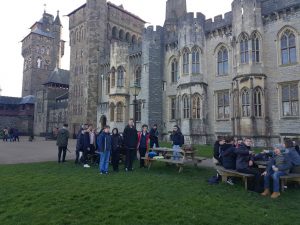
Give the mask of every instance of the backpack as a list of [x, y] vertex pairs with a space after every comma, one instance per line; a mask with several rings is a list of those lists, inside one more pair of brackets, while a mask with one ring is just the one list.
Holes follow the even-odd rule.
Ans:
[[208, 183], [212, 185], [219, 184], [219, 180], [220, 180], [218, 176], [212, 176], [214, 177], [210, 177], [208, 180]]

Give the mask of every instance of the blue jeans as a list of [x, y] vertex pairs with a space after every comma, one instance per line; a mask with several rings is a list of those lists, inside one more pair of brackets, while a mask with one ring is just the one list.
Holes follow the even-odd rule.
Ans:
[[173, 145], [173, 151], [174, 149], [173, 154], [173, 160], [180, 160], [181, 156], [181, 154], [179, 152], [180, 148], [181, 149], [179, 145]]
[[100, 152], [100, 161], [99, 168], [100, 172], [108, 172], [109, 162], [110, 155], [110, 151], [103, 151], [105, 152]]
[[279, 192], [279, 187], [280, 177], [286, 175], [286, 173], [282, 171], [278, 171], [274, 172], [274, 170], [271, 174], [269, 173], [268, 172], [266, 176], [264, 176], [264, 186], [265, 190], [267, 187], [269, 190], [270, 186], [270, 178], [274, 179], [273, 180], [273, 192]]

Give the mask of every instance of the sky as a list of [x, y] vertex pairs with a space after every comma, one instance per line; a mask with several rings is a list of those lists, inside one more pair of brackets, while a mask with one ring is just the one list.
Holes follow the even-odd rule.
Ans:
[[[21, 40], [30, 33], [29, 27], [41, 18], [45, 8], [48, 13], [56, 15], [58, 9], [60, 12], [60, 17], [63, 24], [63, 38], [66, 42], [66, 48], [65, 55], [62, 59], [62, 68], [69, 70], [69, 58], [68, 17], [66, 15], [86, 2], [85, 0], [27, 0], [23, 1], [17, 0], [12, 0], [8, 1], [2, 1], [1, 6], [2, 10], [0, 16], [0, 23], [2, 30], [0, 37], [0, 47], [1, 51], [0, 58], [1, 65], [0, 78], [0, 87], [2, 90], [1, 96], [10, 96], [21, 97], [22, 81], [23, 59], [21, 55]], [[165, 16], [165, 8], [166, 0], [111, 0], [109, 1], [117, 5], [122, 4], [125, 9], [140, 17], [149, 23], [145, 25], [163, 25]], [[206, 15], [206, 19], [212, 18], [218, 15], [223, 14], [231, 10], [231, 4], [232, 0], [187, 0], [187, 8], [188, 12], [201, 12]]]

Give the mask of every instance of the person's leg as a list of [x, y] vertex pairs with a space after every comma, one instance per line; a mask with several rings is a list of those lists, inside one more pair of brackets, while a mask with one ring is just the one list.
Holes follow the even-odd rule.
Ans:
[[119, 169], [119, 165], [120, 155], [120, 150], [119, 147], [116, 151], [116, 160], [115, 158], [116, 162], [115, 163], [116, 167], [116, 171], [120, 170]]
[[274, 172], [272, 175], [273, 183], [273, 192], [280, 192], [280, 177], [286, 175], [286, 173], [281, 171], [276, 171], [278, 172]]
[[110, 152], [111, 151], [105, 151], [105, 157], [104, 172], [107, 173], [108, 173], [109, 166]]
[[264, 188], [266, 189], [270, 189], [270, 179], [272, 174], [268, 173], [264, 176]]
[[62, 162], [61, 161], [62, 147], [58, 147], [58, 163]]
[[67, 161], [65, 160], [66, 156], [67, 147], [63, 147], [62, 149], [63, 153], [62, 163], [63, 162]]
[[79, 160], [79, 151], [77, 149], [75, 152], [76, 155], [75, 164], [77, 164]]
[[105, 159], [104, 155], [105, 157], [104, 152], [100, 152], [100, 162], [99, 167], [100, 173], [104, 173], [104, 166]]
[[126, 167], [124, 168], [128, 170], [130, 165], [130, 160], [131, 156], [130, 153], [130, 149], [128, 148], [125, 149], [126, 153], [125, 166]]
[[88, 155], [88, 150], [86, 149], [84, 149], [83, 154], [83, 163], [86, 164], [88, 163], [87, 157]]
[[146, 167], [145, 166], [145, 164], [144, 159], [141, 158], [145, 157], [146, 151], [146, 149], [144, 148], [139, 148], [140, 158], [140, 168]]
[[116, 171], [116, 150], [112, 150], [111, 157], [111, 161], [113, 169], [113, 171]]
[[159, 147], [159, 143], [157, 138], [155, 141], [156, 147]]
[[136, 151], [134, 149], [130, 149], [130, 157], [129, 170], [132, 171], [133, 169], [133, 164], [134, 160], [136, 157]]

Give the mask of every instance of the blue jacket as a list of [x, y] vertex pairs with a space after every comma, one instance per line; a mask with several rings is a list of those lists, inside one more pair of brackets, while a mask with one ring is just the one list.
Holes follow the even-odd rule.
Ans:
[[286, 154], [282, 154], [280, 155], [274, 155], [274, 156], [270, 161], [268, 164], [267, 168], [267, 172], [271, 174], [273, 170], [272, 167], [274, 164], [278, 169], [280, 171], [288, 173], [292, 166], [289, 156]]
[[89, 150], [90, 146], [90, 137], [89, 132], [84, 132], [84, 134], [82, 136], [82, 149], [85, 150]]
[[249, 152], [251, 149], [252, 148], [248, 147], [243, 143], [242, 143], [239, 148], [235, 149], [234, 153], [237, 155], [236, 162], [236, 170], [245, 169], [249, 167], [249, 161], [254, 159], [252, 157], [249, 153]]
[[292, 164], [292, 166], [300, 166], [300, 156], [296, 150], [295, 148], [290, 148], [286, 149], [286, 155], [287, 153]]
[[98, 149], [100, 152], [109, 151], [113, 150], [112, 149], [112, 138], [110, 134], [111, 133], [107, 133], [103, 132], [97, 137], [97, 141]]
[[235, 170], [236, 168], [236, 156], [235, 152], [236, 148], [231, 144], [225, 144], [221, 146], [221, 152], [222, 164], [225, 169], [230, 169]]

